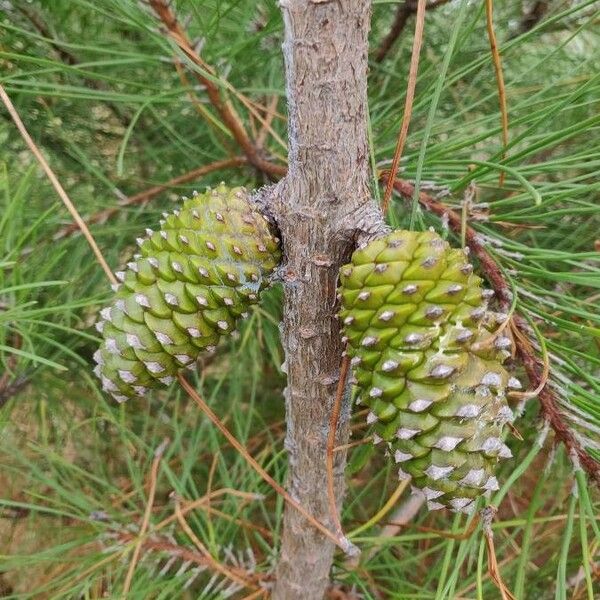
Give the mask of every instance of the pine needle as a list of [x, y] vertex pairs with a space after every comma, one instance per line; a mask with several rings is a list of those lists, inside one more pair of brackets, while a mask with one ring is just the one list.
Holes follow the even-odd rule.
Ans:
[[114, 284], [118, 283], [116, 278], [105, 259], [85, 222], [82, 218], [39, 149], [33, 141], [8, 95], [0, 83], [0, 97], [21, 135], [34, 156], [38, 161], [67, 209], [72, 216], [91, 248], [98, 262], [104, 271], [108, 279]]
[[416, 16], [415, 31], [407, 87], [404, 109], [400, 131], [398, 135], [397, 141], [384, 195], [382, 206], [383, 214], [387, 213], [393, 189], [393, 184], [395, 180], [404, 148], [408, 135], [408, 131], [412, 114], [418, 71], [425, 21], [426, 0], [418, 0]]
[[[500, 106], [502, 131], [503, 151], [503, 159], [506, 159], [506, 151], [509, 141], [509, 133], [508, 114], [504, 78], [499, 50], [496, 37], [493, 20], [493, 0], [485, 0], [487, 30], [494, 66], [498, 90], [498, 97]], [[501, 171], [499, 177], [499, 186], [503, 187], [505, 179], [505, 172]]]

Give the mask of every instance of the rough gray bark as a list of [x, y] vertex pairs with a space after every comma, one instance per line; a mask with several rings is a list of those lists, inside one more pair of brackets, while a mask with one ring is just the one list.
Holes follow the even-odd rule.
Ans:
[[[356, 243], [381, 233], [385, 229], [379, 211], [370, 198], [367, 133], [367, 39], [370, 15], [370, 0], [281, 0], [285, 26], [284, 50], [289, 114], [289, 173], [273, 191], [273, 202], [269, 208], [281, 231], [285, 256], [283, 271], [285, 301], [282, 333], [289, 382], [285, 391], [288, 429], [286, 443], [289, 460], [288, 490], [315, 517], [333, 529], [328, 508], [326, 477], [326, 444], [329, 418], [339, 375], [342, 347], [336, 314], [336, 288], [339, 267], [347, 260]], [[319, 600], [325, 594], [335, 546], [289, 505], [285, 512], [281, 551], [273, 597], [279, 600]], [[340, 502], [344, 492], [345, 452], [337, 452], [335, 463], [335, 483], [336, 497]], [[345, 443], [349, 435], [349, 407], [346, 403], [341, 412], [337, 443]]]

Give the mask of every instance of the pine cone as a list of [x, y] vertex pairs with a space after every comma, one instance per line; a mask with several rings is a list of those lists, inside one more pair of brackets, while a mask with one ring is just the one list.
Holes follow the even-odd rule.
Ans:
[[111, 393], [116, 400], [122, 401], [134, 396], [143, 396], [148, 388], [170, 384], [178, 371], [193, 364], [202, 350], [212, 351], [222, 335], [233, 333], [239, 317], [245, 316], [249, 306], [257, 302], [259, 293], [268, 283], [268, 276], [280, 261], [279, 241], [273, 234], [267, 221], [249, 200], [244, 188], [227, 189], [222, 183], [218, 188], [185, 200], [182, 208], [165, 217], [158, 232], [147, 230], [147, 237], [137, 239], [140, 251], [126, 271], [115, 274], [121, 282], [112, 305], [100, 311], [102, 319], [95, 325], [105, 339], [94, 357], [98, 364], [95, 371], [102, 381], [103, 389]]
[[508, 374], [502, 364], [510, 355], [511, 339], [502, 334], [494, 332], [507, 316], [488, 311], [487, 302], [494, 292], [481, 288], [481, 279], [474, 274], [463, 250], [453, 249], [434, 232], [396, 231], [354, 252], [351, 263], [341, 268], [341, 318], [353, 370], [360, 393], [359, 401], [371, 408], [367, 421], [374, 424], [376, 442], [385, 441], [402, 478], [411, 477], [415, 487], [424, 494], [431, 509], [446, 507], [467, 513], [475, 507], [474, 498], [499, 487], [494, 474], [497, 461], [512, 455], [502, 439], [503, 425], [514, 417], [506, 401], [507, 390], [520, 388], [520, 382]]

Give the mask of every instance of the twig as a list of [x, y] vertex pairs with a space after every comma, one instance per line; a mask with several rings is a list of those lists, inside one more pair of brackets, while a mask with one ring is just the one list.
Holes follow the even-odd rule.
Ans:
[[24, 387], [28, 385], [30, 377], [26, 375], [18, 378], [13, 382], [0, 389], [0, 409], [5, 404], [13, 397], [21, 391]]
[[[559, 408], [559, 402], [553, 389], [548, 386], [545, 380], [546, 367], [543, 359], [539, 358], [530, 342], [524, 344], [523, 339], [530, 340], [530, 335], [527, 322], [518, 315], [513, 315], [514, 326], [518, 332], [516, 345], [517, 353], [523, 363], [531, 386], [537, 391], [543, 418], [547, 420], [554, 431], [557, 439], [564, 443], [569, 452], [577, 455], [583, 467], [590, 477], [600, 484], [600, 465], [584, 448], [566, 422]], [[498, 299], [501, 309], [507, 311], [512, 302], [511, 290], [496, 262], [482, 244], [476, 232], [471, 226], [466, 225], [466, 242], [472, 252], [479, 260], [481, 269], [485, 274]], [[461, 216], [452, 208], [424, 192], [419, 192], [419, 201], [426, 209], [442, 218], [447, 219], [449, 227], [460, 236], [461, 229]], [[403, 180], [396, 180], [393, 187], [403, 198], [412, 199], [415, 189], [411, 183]], [[384, 179], [388, 175], [383, 173]]]
[[155, 450], [150, 473], [150, 485], [148, 497], [145, 510], [136, 543], [123, 587], [122, 598], [127, 598], [142, 548], [143, 538], [148, 528], [153, 507], [158, 477], [158, 471], [163, 454], [170, 440], [166, 439]]
[[[508, 116], [506, 94], [502, 66], [493, 21], [493, 0], [485, 0], [486, 12], [486, 20], [487, 32], [494, 64], [495, 74], [497, 83], [501, 117], [503, 149], [502, 157], [505, 159], [509, 140], [508, 137]], [[501, 171], [499, 177], [499, 184], [502, 188], [505, 178], [505, 172]]]
[[253, 144], [231, 102], [222, 98], [219, 88], [213, 80], [214, 71], [198, 54], [193, 48], [187, 35], [180, 24], [177, 17], [166, 0], [147, 0], [150, 6], [164, 25], [169, 36], [192, 62], [209, 74], [210, 78], [195, 70], [194, 75], [201, 85], [205, 87], [209, 100], [219, 115], [223, 123], [230, 132], [252, 165], [261, 171], [274, 176], [280, 176], [286, 173], [286, 167], [273, 164], [260, 156], [258, 148]]
[[[399, 4], [390, 31], [385, 36], [375, 54], [375, 62], [382, 62], [385, 58], [400, 35], [403, 31], [409, 19], [417, 10], [417, 2], [414, 0], [406, 0], [403, 4]], [[447, 3], [450, 0], [433, 0], [427, 4], [427, 11], [434, 9]]]
[[[555, 433], [556, 437], [565, 444], [569, 452], [577, 455], [585, 471], [600, 485], [600, 465], [592, 456], [588, 454], [564, 419], [558, 405], [558, 401], [555, 392], [546, 384], [539, 392], [538, 396], [543, 416], [547, 419]], [[544, 366], [533, 352], [526, 349], [523, 344], [517, 345], [517, 351], [524, 365], [531, 384], [538, 389], [543, 381]], [[515, 322], [520, 331], [527, 335], [527, 323], [521, 317], [515, 316]]]
[[332, 541], [345, 552], [349, 552], [350, 544], [346, 539], [342, 538], [331, 531], [322, 523], [312, 516], [308, 512], [302, 505], [292, 498], [288, 492], [272, 478], [248, 452], [244, 447], [223, 424], [218, 417], [189, 383], [181, 373], [178, 378], [180, 383], [185, 390], [196, 403], [209, 419], [227, 439], [232, 446], [237, 450], [244, 459], [257, 473], [266, 482], [289, 504], [293, 507], [308, 520], [311, 524]]
[[[106, 209], [96, 213], [87, 218], [87, 223], [92, 224], [103, 223], [120, 212], [123, 207], [146, 203], [164, 191], [175, 186], [192, 181], [210, 173], [218, 170], [240, 166], [247, 163], [246, 157], [233, 157], [226, 159], [220, 160], [197, 168], [174, 178], [165, 183], [157, 185], [126, 198], [117, 206]], [[70, 235], [77, 231], [77, 227], [73, 224], [63, 228], [55, 235], [55, 239], [59, 239]]]
[[175, 513], [177, 520], [182, 528], [195, 545], [206, 559], [210, 567], [232, 581], [243, 587], [249, 587], [253, 589], [258, 589], [258, 586], [248, 578], [248, 574], [237, 573], [223, 565], [212, 556], [207, 548], [196, 535], [187, 522], [181, 510], [180, 502], [178, 497], [175, 493], [173, 497], [175, 505]]
[[330, 516], [335, 530], [339, 536], [343, 537], [343, 533], [335, 492], [334, 476], [333, 472], [334, 466], [334, 449], [338, 422], [343, 398], [346, 387], [346, 383], [350, 361], [349, 355], [345, 354], [341, 361], [339, 378], [335, 397], [330, 417], [326, 451], [326, 462], [327, 488]]
[[385, 58], [392, 47], [405, 28], [409, 18], [414, 14], [413, 4], [409, 2], [404, 2], [403, 4], [399, 4], [393, 21], [390, 30], [383, 39], [375, 54], [375, 62], [382, 62]]
[[[199, 554], [179, 545], [167, 541], [162, 539], [148, 539], [143, 542], [143, 549], [162, 551], [172, 556], [178, 556], [200, 566], [208, 566], [208, 561], [205, 556]], [[136, 539], [135, 534], [124, 531], [120, 531], [115, 534], [117, 539], [123, 543], [128, 543]]]
[[111, 283], [116, 284], [117, 280], [101, 252], [84, 221], [42, 154], [27, 131], [19, 115], [2, 85], [0, 83], [0, 98], [6, 107], [18, 130], [32, 153], [38, 161], [67, 209], [70, 213], [89, 244], [97, 260], [105, 272]]
[[426, 0], [418, 0], [415, 30], [407, 87], [403, 117], [399, 134], [390, 171], [391, 175], [388, 180], [385, 191], [382, 206], [382, 211], [385, 216], [387, 212], [393, 188], [401, 157], [408, 134], [408, 130], [411, 118], [419, 64], [420, 52], [422, 44], [425, 18]]

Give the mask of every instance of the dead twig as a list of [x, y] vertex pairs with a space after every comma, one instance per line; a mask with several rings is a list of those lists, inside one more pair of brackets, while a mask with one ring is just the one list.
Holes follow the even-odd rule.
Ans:
[[29, 134], [19, 115], [2, 85], [0, 83], [0, 97], [21, 135], [32, 153], [39, 163], [67, 209], [89, 244], [98, 262], [105, 272], [109, 280], [114, 284], [118, 283], [117, 280], [90, 232], [88, 226], [82, 218], [39, 149], [38, 148]]

